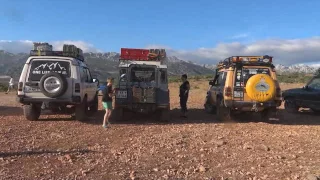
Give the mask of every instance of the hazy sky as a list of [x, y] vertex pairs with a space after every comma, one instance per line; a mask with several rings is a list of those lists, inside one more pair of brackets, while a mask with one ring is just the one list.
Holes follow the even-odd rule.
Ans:
[[26, 52], [30, 50], [32, 41], [47, 41], [59, 48], [65, 42], [72, 42], [81, 47], [86, 51], [112, 51], [119, 52], [121, 47], [143, 48], [148, 47], [165, 47], [173, 55], [189, 60], [210, 64], [231, 55], [262, 55], [267, 54], [275, 56], [275, 60], [283, 64], [291, 64], [315, 61], [319, 61], [320, 57], [320, 23], [320, 10], [320, 1], [316, 0], [300, 1], [285, 0], [273, 1], [231, 0], [217, 1], [207, 0], [187, 1], [177, 0], [173, 1], [165, 0], [158, 1], [136, 0], [99, 1], [95, 0], [87, 1], [77, 1], [71, 0], [67, 1], [57, 0], [53, 1], [45, 0], [40, 1], [32, 0], [25, 1], [19, 0], [12, 1], [6, 0], [0, 0], [0, 49], [12, 52]]

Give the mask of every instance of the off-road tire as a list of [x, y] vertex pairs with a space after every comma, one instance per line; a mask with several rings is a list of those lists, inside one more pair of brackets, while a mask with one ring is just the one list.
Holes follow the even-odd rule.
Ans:
[[30, 121], [35, 121], [39, 119], [41, 112], [41, 106], [35, 104], [31, 104], [29, 105], [25, 105], [23, 106], [24, 114], [25, 118]]
[[170, 110], [166, 109], [162, 109], [158, 112], [160, 112], [159, 120], [162, 122], [166, 122], [170, 121]]
[[299, 108], [295, 103], [295, 99], [293, 98], [288, 98], [286, 99], [285, 100], [284, 107], [287, 112], [290, 113], [297, 113], [299, 112]]
[[[274, 108], [270, 108], [264, 109], [264, 110], [260, 112], [261, 120], [261, 121], [266, 122], [279, 123], [283, 121], [283, 117], [279, 110], [278, 111], [276, 107], [272, 107]], [[270, 118], [276, 118], [279, 120], [270, 120]]]
[[112, 119], [116, 121], [123, 121], [124, 119], [124, 109], [122, 108], [116, 108], [112, 111], [111, 115]]
[[227, 107], [225, 107], [223, 100], [224, 99], [217, 98], [216, 113], [217, 121], [221, 122], [222, 121], [230, 121], [232, 118], [231, 109]]
[[[40, 80], [39, 87], [42, 93], [46, 96], [52, 98], [54, 98], [62, 96], [66, 91], [68, 87], [68, 83], [66, 77], [63, 75], [58, 73], [52, 72], [47, 74], [46, 74], [42, 76]], [[57, 77], [55, 78], [59, 79], [61, 85], [60, 89], [56, 92], [54, 93], [50, 93], [45, 90], [44, 85], [45, 80], [50, 77]]]
[[98, 107], [99, 109], [98, 102], [98, 95], [96, 94], [94, 99], [91, 104], [90, 109], [89, 111], [91, 115], [92, 115], [97, 112], [98, 112]]
[[75, 116], [76, 120], [81, 121], [87, 121], [88, 119], [88, 106], [87, 97], [85, 97], [82, 102], [81, 104], [77, 105], [76, 104], [75, 111]]
[[212, 105], [209, 101], [207, 97], [206, 103], [204, 104], [204, 108], [205, 112], [211, 114], [215, 114], [216, 112], [216, 106]]

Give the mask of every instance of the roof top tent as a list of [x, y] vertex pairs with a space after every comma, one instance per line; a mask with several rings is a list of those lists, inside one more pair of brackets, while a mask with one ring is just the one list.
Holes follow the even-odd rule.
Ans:
[[164, 64], [165, 62], [166, 57], [166, 53], [165, 49], [141, 49], [125, 48], [121, 48], [121, 52], [119, 60], [122, 61], [129, 61], [127, 62], [134, 61], [144, 61], [144, 63], [149, 62], [159, 62], [160, 64]]
[[81, 61], [84, 61], [84, 58], [82, 49], [78, 48], [74, 45], [70, 45], [66, 44], [63, 45], [63, 50], [61, 51], [53, 51], [52, 45], [51, 45], [47, 43], [36, 42], [35, 41], [33, 50], [30, 51], [30, 56], [55, 56], [70, 57], [75, 58]]

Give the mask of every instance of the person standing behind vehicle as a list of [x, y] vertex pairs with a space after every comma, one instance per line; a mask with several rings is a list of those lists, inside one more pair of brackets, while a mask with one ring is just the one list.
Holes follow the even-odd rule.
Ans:
[[180, 86], [180, 90], [179, 94], [180, 100], [181, 112], [181, 114], [182, 112], [181, 117], [185, 117], [186, 119], [187, 115], [186, 114], [188, 110], [187, 109], [187, 104], [188, 98], [190, 87], [189, 81], [187, 79], [187, 75], [185, 74], [184, 73], [181, 77], [182, 82], [183, 82]]
[[104, 117], [103, 123], [103, 127], [106, 128], [110, 125], [109, 119], [111, 115], [112, 111], [112, 101], [113, 91], [112, 87], [114, 78], [108, 78], [107, 80], [107, 84], [106, 88], [103, 88], [102, 91], [102, 95], [103, 95], [102, 99], [102, 103], [103, 107], [105, 110], [106, 111]]
[[14, 89], [14, 80], [12, 76], [10, 76], [10, 79], [8, 89], [6, 93], [7, 95], [9, 93], [11, 89]]

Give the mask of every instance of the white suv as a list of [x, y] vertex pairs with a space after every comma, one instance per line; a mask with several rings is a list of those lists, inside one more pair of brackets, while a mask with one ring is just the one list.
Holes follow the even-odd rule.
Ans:
[[23, 104], [24, 114], [27, 120], [38, 120], [42, 110], [49, 110], [55, 114], [75, 114], [76, 119], [82, 121], [87, 120], [87, 117], [98, 110], [98, 103], [97, 88], [99, 84], [98, 80], [92, 78], [90, 71], [84, 60], [81, 49], [77, 48], [73, 45], [64, 45], [64, 51], [54, 51], [46, 49], [44, 51], [36, 47], [40, 43], [35, 43], [35, 49], [30, 51], [30, 55], [25, 64], [20, 77], [18, 85], [18, 101]]

